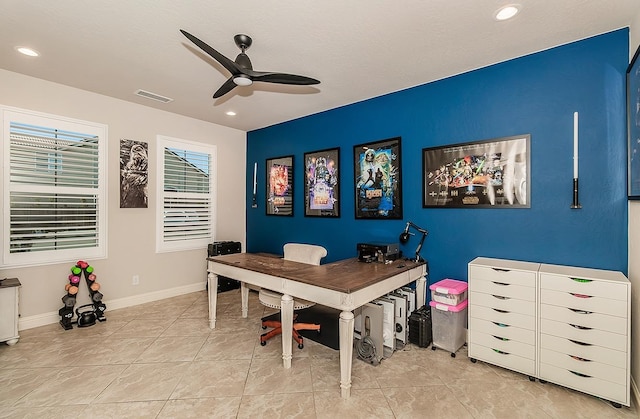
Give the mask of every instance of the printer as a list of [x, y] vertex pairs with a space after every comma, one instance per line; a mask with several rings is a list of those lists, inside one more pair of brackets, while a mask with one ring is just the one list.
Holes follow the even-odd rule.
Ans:
[[378, 262], [385, 263], [389, 261], [393, 261], [401, 257], [398, 243], [357, 243], [358, 260], [362, 262]]

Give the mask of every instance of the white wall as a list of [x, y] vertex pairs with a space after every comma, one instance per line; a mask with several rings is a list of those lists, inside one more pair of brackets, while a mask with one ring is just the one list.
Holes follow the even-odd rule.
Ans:
[[[628, 275], [631, 282], [632, 296], [631, 311], [632, 309], [632, 351], [631, 370], [633, 389], [636, 397], [636, 401], [640, 400], [640, 393], [638, 386], [640, 383], [640, 275], [640, 201], [629, 201], [628, 246], [629, 260]], [[630, 61], [633, 56], [640, 43], [640, 9], [630, 27]]]
[[[155, 232], [156, 184], [158, 169], [156, 165], [156, 134], [217, 145], [217, 232], [216, 239], [241, 241], [245, 248], [246, 133], [241, 131], [127, 102], [11, 72], [0, 70], [0, 104], [14, 107], [101, 123], [108, 125], [108, 257], [103, 260], [86, 260], [95, 267], [107, 310], [144, 301], [204, 288], [206, 277], [206, 250], [155, 254]], [[69, 270], [75, 261], [69, 263], [16, 269], [0, 269], [0, 277], [18, 277], [22, 284], [20, 301], [21, 329], [58, 321], [57, 312], [60, 307]], [[119, 142], [123, 138], [147, 142], [149, 146], [149, 209], [119, 209]], [[88, 301], [88, 292], [82, 283], [78, 304]], [[140, 275], [140, 285], [132, 286], [132, 275]], [[84, 259], [82, 254], [78, 254], [76, 261]]]

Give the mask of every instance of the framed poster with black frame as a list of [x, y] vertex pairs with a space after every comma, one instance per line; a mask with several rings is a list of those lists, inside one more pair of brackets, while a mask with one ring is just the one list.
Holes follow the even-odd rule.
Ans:
[[396, 137], [380, 141], [356, 145], [353, 149], [354, 161], [355, 219], [403, 219], [401, 168], [401, 137]]
[[627, 173], [628, 198], [636, 200], [640, 198], [640, 61], [638, 58], [640, 54], [640, 45], [635, 53], [633, 58], [627, 69], [627, 116], [628, 128], [627, 132], [628, 136], [628, 164]]
[[423, 208], [530, 208], [530, 134], [428, 148], [423, 148]]
[[266, 215], [289, 216], [293, 216], [293, 156], [285, 156], [283, 157], [271, 158], [266, 160], [267, 197], [266, 210]]
[[316, 217], [340, 217], [339, 163], [339, 148], [328, 149], [310, 152], [304, 154], [305, 169], [304, 179], [305, 207], [305, 216]]

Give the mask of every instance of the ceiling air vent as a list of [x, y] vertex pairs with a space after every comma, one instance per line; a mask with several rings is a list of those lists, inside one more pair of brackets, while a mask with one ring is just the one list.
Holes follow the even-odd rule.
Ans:
[[146, 98], [166, 103], [173, 101], [173, 99], [163, 96], [147, 91], [140, 89], [139, 89], [134, 93], [137, 95]]

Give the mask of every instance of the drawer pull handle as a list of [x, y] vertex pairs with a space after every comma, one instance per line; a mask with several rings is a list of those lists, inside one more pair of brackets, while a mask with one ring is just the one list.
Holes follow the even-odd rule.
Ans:
[[570, 293], [570, 295], [575, 296], [573, 297], [585, 299], [588, 298], [592, 298], [592, 296], [584, 294], [574, 293]]
[[571, 308], [567, 308], [570, 310], [578, 314], [591, 314], [594, 313], [590, 311], [575, 309]]
[[572, 327], [581, 330], [592, 330], [592, 328], [584, 326], [577, 325], [573, 324], [568, 324]]
[[591, 376], [581, 373], [580, 373], [573, 371], [570, 370], [568, 371], [575, 375], [580, 377], [587, 378], [591, 378]]
[[583, 283], [589, 283], [593, 281], [593, 280], [579, 278], [571, 277], [572, 280], [576, 282]]
[[503, 323], [495, 322], [491, 322], [493, 323], [499, 327], [509, 327], [511, 326]]
[[510, 354], [507, 352], [492, 348], [492, 350], [496, 352], [496, 353], [508, 355]]
[[510, 284], [501, 282], [496, 281], [492, 281], [494, 284], [502, 286], [507, 286]]
[[584, 358], [572, 355], [568, 355], [572, 358], [578, 361], [585, 362], [591, 362], [591, 360], [589, 359]]
[[494, 338], [502, 341], [510, 341], [510, 339], [501, 337], [494, 335], [492, 335]]
[[492, 297], [497, 298], [495, 299], [506, 300], [511, 299], [508, 297], [496, 295], [493, 295], [492, 293]]
[[510, 270], [508, 269], [504, 269], [492, 267], [493, 270], [499, 272], [510, 272]]
[[491, 309], [495, 311], [496, 311], [496, 312], [504, 314], [505, 313], [509, 313], [509, 311], [505, 310], [498, 309], [494, 308]]
[[569, 341], [575, 344], [582, 346], [592, 346], [592, 344], [587, 343], [574, 340], [569, 339]]

